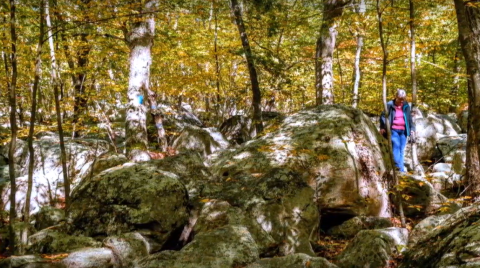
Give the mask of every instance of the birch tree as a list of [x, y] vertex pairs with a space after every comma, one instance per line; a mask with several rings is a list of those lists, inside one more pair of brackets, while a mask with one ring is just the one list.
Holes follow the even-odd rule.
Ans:
[[37, 106], [37, 94], [40, 81], [41, 71], [41, 57], [43, 48], [44, 30], [44, 0], [41, 0], [40, 5], [40, 13], [39, 17], [40, 21], [39, 34], [37, 47], [37, 51], [35, 61], [35, 69], [33, 86], [31, 95], [32, 102], [31, 106], [30, 121], [28, 139], [28, 144], [29, 158], [28, 169], [27, 190], [24, 211], [23, 213], [24, 217], [24, 222], [27, 223], [26, 228], [22, 232], [22, 247], [27, 244], [28, 237], [29, 233], [30, 211], [31, 197], [33, 185], [33, 175], [35, 158], [35, 154], [33, 146], [33, 142], [35, 126], [35, 122]]
[[[147, 118], [147, 109], [146, 102], [150, 104], [150, 109], [156, 109], [156, 94], [149, 88], [150, 70], [152, 60], [151, 49], [153, 45], [155, 30], [155, 24], [154, 15], [157, 9], [158, 0], [144, 1], [143, 5], [139, 6], [137, 11], [139, 15], [135, 19], [131, 25], [130, 29], [124, 28], [125, 39], [130, 49], [129, 64], [129, 78], [127, 94], [128, 100], [126, 115], [126, 151], [127, 157], [133, 161], [146, 161], [151, 159], [148, 153], [148, 142], [146, 122]], [[161, 116], [155, 113], [156, 124], [159, 136], [164, 141], [162, 146], [166, 151], [166, 141]]]
[[68, 216], [68, 211], [70, 200], [70, 183], [68, 177], [67, 163], [63, 129], [62, 114], [60, 104], [60, 95], [59, 91], [60, 81], [56, 59], [53, 38], [52, 24], [51, 22], [49, 8], [49, 0], [44, 2], [46, 24], [47, 28], [48, 40], [51, 64], [51, 76], [53, 87], [57, 126], [59, 136], [60, 154], [65, 195], [65, 206], [66, 216]]
[[327, 104], [333, 104], [334, 102], [333, 86], [334, 82], [333, 75], [333, 54], [335, 46], [337, 33], [336, 26], [337, 28], [336, 19], [342, 15], [345, 6], [351, 2], [351, 0], [323, 0], [324, 7], [323, 10], [323, 17], [319, 37], [316, 44], [315, 65], [315, 79], [316, 101], [316, 105]]
[[[353, 94], [352, 107], [356, 109], [359, 101], [359, 90], [361, 77], [360, 62], [361, 58], [361, 54], [364, 43], [364, 32], [363, 34], [364, 29], [358, 29], [355, 35], [356, 41], [356, 50], [354, 64], [354, 75], [353, 88], [352, 92]], [[366, 10], [365, 0], [355, 0], [355, 11], [359, 16], [363, 17]]]

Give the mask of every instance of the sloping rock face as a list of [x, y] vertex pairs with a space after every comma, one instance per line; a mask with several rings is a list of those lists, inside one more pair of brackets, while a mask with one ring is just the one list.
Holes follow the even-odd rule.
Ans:
[[151, 238], [163, 245], [173, 232], [182, 227], [188, 221], [188, 197], [186, 188], [179, 180], [178, 176], [172, 173], [161, 170], [151, 163], [131, 164], [109, 169], [90, 179], [85, 179], [73, 193], [70, 209], [71, 233], [78, 233], [91, 237], [99, 236], [116, 235], [134, 230], [147, 230], [151, 232]]
[[480, 267], [480, 203], [472, 206], [461, 209], [446, 219], [442, 219], [441, 224], [438, 225], [422, 237], [417, 237], [414, 246], [406, 251], [400, 267], [404, 268], [411, 267], [422, 267], [427, 268], [432, 267]]
[[[317, 201], [317, 205], [324, 211], [343, 213], [351, 215], [365, 215], [389, 217], [388, 199], [385, 184], [382, 179], [386, 169], [385, 159], [389, 159], [385, 149], [387, 145], [376, 129], [372, 122], [361, 111], [340, 105], [328, 105], [302, 111], [286, 118], [280, 125], [273, 126], [267, 129], [264, 136], [246, 143], [238, 149], [224, 152], [211, 159], [212, 172], [226, 180], [230, 178], [240, 183], [250, 176], [262, 177], [266, 173], [275, 168], [287, 169], [297, 174], [298, 180], [308, 185], [313, 191], [309, 198]], [[275, 194], [267, 188], [266, 193], [271, 193], [273, 199]]]
[[[37, 135], [36, 139], [33, 143], [35, 153], [34, 158], [33, 185], [31, 203], [31, 213], [37, 213], [42, 206], [55, 204], [61, 206], [64, 198], [63, 173], [60, 155], [60, 148], [58, 135], [48, 132], [44, 132]], [[67, 167], [72, 189], [79, 183], [81, 179], [89, 176], [94, 162], [97, 157], [109, 149], [108, 141], [89, 139], [73, 139], [65, 138], [65, 145], [68, 162]], [[22, 140], [17, 140], [17, 145], [15, 153], [15, 159], [17, 190], [16, 198], [17, 202], [16, 208], [19, 215], [23, 212], [24, 204], [26, 199], [29, 156], [27, 142]], [[7, 183], [2, 190], [2, 204], [6, 205], [2, 209], [8, 211], [10, 205], [9, 200], [10, 185]], [[8, 164], [5, 166], [0, 166], [0, 185], [8, 182]], [[0, 158], [8, 156], [8, 145], [0, 148]]]

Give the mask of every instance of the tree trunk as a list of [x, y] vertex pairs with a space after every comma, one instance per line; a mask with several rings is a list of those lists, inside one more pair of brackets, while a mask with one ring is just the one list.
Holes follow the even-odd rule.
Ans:
[[456, 113], [459, 106], [458, 99], [458, 95], [460, 87], [460, 77], [459, 73], [461, 69], [460, 60], [459, 61], [462, 52], [461, 51], [461, 46], [457, 44], [457, 50], [455, 51], [453, 71], [454, 72], [453, 85], [450, 91], [450, 95], [452, 98], [449, 111], [451, 113]]
[[224, 114], [225, 110], [221, 109], [222, 105], [221, 104], [222, 100], [221, 95], [221, 83], [220, 85], [221, 77], [221, 73], [219, 56], [218, 49], [218, 10], [215, 0], [212, 4], [212, 11], [214, 14], [214, 42], [215, 64], [215, 73], [216, 97], [214, 102], [215, 104], [215, 116], [214, 125], [218, 125], [224, 120]]
[[256, 70], [253, 56], [244, 24], [241, 9], [239, 5], [237, 0], [231, 0], [231, 7], [234, 17], [240, 36], [246, 59], [250, 77], [251, 83], [252, 94], [253, 122], [255, 126], [256, 131], [256, 135], [260, 134], [263, 130], [262, 114], [261, 107], [261, 94], [259, 85], [257, 72]]
[[70, 202], [70, 183], [68, 179], [68, 175], [66, 154], [64, 140], [64, 136], [62, 124], [62, 116], [60, 104], [59, 93], [59, 87], [61, 82], [59, 77], [57, 73], [57, 66], [54, 47], [52, 30], [50, 18], [49, 7], [48, 1], [45, 1], [45, 15], [46, 23], [48, 30], [48, 41], [50, 50], [51, 64], [51, 76], [53, 85], [55, 106], [60, 145], [60, 149], [62, 168], [64, 186], [65, 196], [65, 214], [68, 218], [68, 210]]
[[[356, 44], [357, 42], [356, 51], [354, 65], [354, 78], [353, 87], [352, 94], [353, 92], [352, 107], [357, 108], [359, 101], [359, 90], [361, 78], [360, 62], [361, 58], [361, 53], [363, 46], [363, 42], [364, 36], [362, 31], [365, 29], [359, 29], [356, 34]], [[360, 0], [359, 3], [355, 3], [355, 11], [359, 16], [363, 17], [366, 10], [365, 4], [365, 0]]]
[[75, 100], [74, 105], [74, 110], [72, 124], [73, 122], [74, 131], [73, 136], [77, 137], [81, 136], [81, 131], [83, 123], [82, 121], [87, 103], [87, 97], [85, 84], [86, 76], [86, 70], [88, 62], [88, 56], [90, 51], [90, 47], [89, 43], [87, 39], [87, 34], [83, 33], [81, 36], [81, 44], [79, 48], [77, 48], [78, 52], [77, 63], [77, 71], [76, 78], [74, 81], [74, 96]]
[[[140, 12], [142, 14], [134, 24], [133, 22], [133, 27], [125, 36], [130, 49], [129, 64], [130, 65], [128, 91], [127, 89], [128, 100], [126, 116], [126, 153], [128, 158], [133, 161], [147, 161], [151, 159], [148, 153], [148, 140], [146, 122], [146, 113], [147, 109], [143, 99], [150, 102], [150, 108], [156, 109], [155, 94], [149, 90], [150, 67], [152, 62], [151, 52], [151, 48], [153, 44], [155, 29], [154, 13], [159, 0], [146, 1]], [[155, 115], [156, 125], [160, 140], [165, 137], [161, 115]], [[166, 150], [166, 142], [160, 146]]]
[[[417, 83], [416, 74], [417, 76], [416, 67], [416, 58], [415, 25], [415, 12], [413, 0], [409, 0], [410, 26], [410, 65], [411, 73], [412, 95], [412, 105], [411, 109], [412, 113], [417, 113], [421, 112], [417, 109]], [[424, 176], [424, 169], [420, 164], [418, 160], [417, 147], [417, 143], [411, 143], [411, 156], [413, 169], [415, 173], [419, 175]]]
[[405, 216], [404, 218], [402, 199], [397, 187], [398, 183], [397, 175], [394, 166], [395, 168], [391, 138], [391, 132], [389, 118], [389, 113], [387, 105], [387, 75], [388, 57], [389, 53], [387, 47], [383, 34], [383, 26], [382, 11], [380, 5], [380, 0], [377, 0], [376, 4], [377, 10], [380, 40], [383, 53], [382, 64], [382, 91], [385, 119], [387, 134], [388, 143], [387, 141], [390, 154], [390, 164], [392, 168], [393, 178], [393, 187], [394, 197], [398, 206], [399, 214], [401, 222], [401, 225], [404, 229], [405, 225]]
[[16, 96], [17, 74], [17, 64], [16, 45], [17, 41], [16, 30], [16, 9], [15, 0], [10, 0], [10, 23], [11, 45], [11, 53], [10, 57], [11, 65], [11, 79], [9, 83], [9, 92], [10, 114], [11, 141], [10, 143], [8, 155], [9, 163], [9, 175], [11, 188], [10, 193], [9, 229], [9, 253], [12, 255], [16, 253], [16, 239], [14, 227], [16, 220], [16, 197], [15, 199], [16, 191], [15, 168], [15, 154], [17, 134], [16, 107]]
[[[466, 63], [469, 80], [469, 127], [467, 139], [472, 139], [467, 141], [467, 150], [471, 150], [472, 155], [475, 150], [477, 153], [476, 158], [471, 156], [469, 160], [475, 162], [467, 163], [471, 167], [478, 167], [480, 156], [480, 146], [478, 146], [480, 139], [480, 120], [477, 119], [480, 117], [480, 9], [474, 4], [460, 0], [454, 0], [457, 17], [459, 33], [459, 38], [463, 53]], [[471, 186], [470, 192], [475, 199], [480, 196], [478, 191], [479, 179], [479, 173], [473, 174], [470, 170], [469, 183]], [[477, 148], [474, 150], [475, 144]]]
[[327, 104], [334, 104], [333, 83], [333, 52], [335, 47], [336, 37], [337, 35], [335, 19], [341, 16], [345, 5], [349, 4], [352, 0], [324, 0], [323, 18], [319, 38], [317, 39], [315, 61], [315, 78], [316, 100], [316, 105]]
[[[466, 156], [466, 172], [465, 176], [466, 186], [466, 195], [473, 197], [477, 200], [480, 195], [480, 181], [478, 178], [478, 174], [480, 174], [480, 169], [479, 156], [477, 152], [479, 147], [477, 142], [475, 138], [475, 134], [472, 126], [475, 119], [469, 112], [467, 122], [467, 133]], [[468, 98], [469, 106], [472, 105], [472, 100], [475, 98], [471, 95], [473, 94], [472, 85], [471, 81], [468, 81]]]
[[[35, 126], [35, 122], [37, 106], [37, 95], [41, 72], [41, 58], [43, 46], [44, 32], [44, 0], [41, 0], [40, 5], [40, 20], [39, 39], [37, 47], [37, 53], [35, 61], [35, 71], [33, 87], [32, 92], [32, 101], [29, 130], [28, 139], [28, 147], [29, 155], [28, 172], [27, 191], [26, 196], [25, 205], [23, 214], [24, 218], [25, 227], [22, 231], [22, 246], [27, 245], [29, 232], [28, 234], [30, 219], [30, 212], [31, 196], [33, 185], [33, 174], [35, 158], [35, 154], [33, 146], [33, 142]], [[20, 252], [23, 254], [25, 252]]]

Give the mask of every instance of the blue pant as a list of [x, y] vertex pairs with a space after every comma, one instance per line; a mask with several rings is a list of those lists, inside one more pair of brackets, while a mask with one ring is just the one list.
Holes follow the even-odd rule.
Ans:
[[404, 163], [404, 154], [406, 143], [407, 138], [405, 130], [400, 130], [392, 129], [392, 139], [393, 155], [396, 168], [397, 166], [401, 172], [405, 172]]

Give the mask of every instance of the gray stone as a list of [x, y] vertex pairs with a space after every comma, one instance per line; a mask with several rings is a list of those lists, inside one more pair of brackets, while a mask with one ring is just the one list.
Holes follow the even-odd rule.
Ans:
[[45, 259], [37, 255], [24, 255], [22, 256], [12, 256], [8, 258], [0, 260], [0, 267], [5, 268], [70, 268], [59, 262], [51, 262], [53, 260]]
[[135, 259], [147, 256], [149, 253], [149, 245], [145, 238], [138, 232], [134, 232], [112, 237], [107, 237], [103, 242], [104, 246], [110, 249], [115, 257], [116, 262], [118, 265], [118, 267], [133, 267], [133, 263]]
[[56, 225], [65, 220], [65, 214], [63, 209], [53, 207], [49, 206], [45, 206], [40, 209], [40, 211], [32, 216], [32, 219], [35, 221], [34, 226], [36, 230], [42, 230], [48, 227]]
[[185, 224], [188, 218], [188, 198], [186, 188], [179, 180], [178, 176], [172, 173], [160, 170], [150, 163], [131, 164], [109, 169], [88, 180], [84, 180], [72, 194], [70, 210], [71, 224], [70, 232], [87, 236], [112, 236], [130, 232], [137, 229], [147, 229], [153, 231], [155, 235], [154, 239], [160, 243], [164, 243], [173, 232]]
[[288, 255], [283, 257], [265, 258], [248, 265], [245, 268], [298, 268], [306, 268], [304, 267], [313, 268], [337, 268], [337, 266], [331, 263], [325, 259], [321, 257], [312, 257], [308, 255], [299, 253], [298, 254]]
[[421, 221], [417, 224], [416, 224], [411, 233], [409, 237], [408, 246], [410, 248], [414, 246], [421, 238], [425, 236], [429, 233], [433, 231], [437, 226], [439, 226], [445, 222], [445, 220], [451, 216], [450, 214], [446, 214], [444, 215], [433, 215], [426, 218]]
[[353, 218], [346, 221], [340, 225], [334, 227], [328, 230], [328, 234], [338, 237], [349, 238], [353, 238], [356, 234], [362, 230], [375, 229], [379, 229], [393, 226], [392, 222], [391, 222], [390, 218], [384, 218], [369, 216], [358, 216]]
[[229, 141], [219, 131], [214, 128], [203, 128], [192, 126], [185, 126], [179, 136], [174, 140], [172, 147], [179, 152], [192, 151], [196, 151], [200, 152], [204, 156], [209, 155], [217, 151], [227, 149], [230, 145]]
[[426, 234], [419, 236], [415, 239], [416, 243], [404, 253], [404, 257], [400, 266], [401, 268], [416, 267], [480, 267], [480, 222], [479, 218], [480, 212], [480, 205], [476, 204], [469, 207], [463, 208], [450, 216], [433, 223], [433, 228], [430, 227]]
[[247, 229], [243, 227], [230, 225], [216, 229], [210, 232], [204, 232], [195, 236], [194, 240], [186, 246], [181, 251], [164, 251], [138, 260], [134, 266], [136, 268], [229, 268], [240, 267], [253, 262], [259, 259], [259, 252], [257, 247], [253, 238]]
[[68, 268], [110, 268], [119, 267], [115, 261], [114, 256], [111, 250], [106, 248], [85, 248], [71, 253], [64, 259], [60, 262]]
[[337, 265], [342, 268], [362, 268], [366, 267], [375, 268], [382, 268], [386, 267], [393, 256], [393, 254], [400, 252], [399, 248], [396, 245], [395, 239], [387, 233], [376, 230], [363, 230], [365, 231], [360, 231], [337, 258]]
[[38, 232], [30, 236], [28, 240], [28, 246], [27, 250], [29, 253], [42, 254], [60, 253], [69, 252], [85, 247], [100, 247], [101, 243], [89, 237], [79, 236], [78, 235], [72, 236], [56, 230], [52, 228], [53, 229], [45, 229]]

